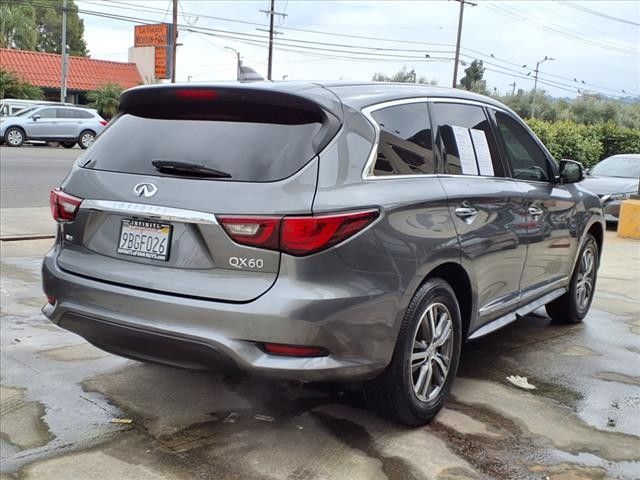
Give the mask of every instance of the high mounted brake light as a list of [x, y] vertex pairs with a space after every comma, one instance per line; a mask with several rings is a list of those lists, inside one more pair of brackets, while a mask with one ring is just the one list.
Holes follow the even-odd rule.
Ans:
[[50, 204], [52, 215], [55, 221], [60, 222], [66, 222], [73, 221], [77, 213], [79, 207], [83, 200], [64, 192], [58, 188], [56, 188], [51, 190], [50, 195]]
[[230, 237], [237, 243], [244, 245], [280, 251], [295, 256], [306, 256], [327, 249], [345, 240], [359, 232], [372, 223], [379, 215], [379, 211], [375, 209], [364, 210], [365, 211], [331, 213], [315, 216], [287, 216], [283, 217], [249, 216], [217, 216], [220, 223]]
[[176, 97], [187, 100], [213, 100], [217, 98], [218, 94], [215, 90], [203, 89], [179, 89], [175, 91]]

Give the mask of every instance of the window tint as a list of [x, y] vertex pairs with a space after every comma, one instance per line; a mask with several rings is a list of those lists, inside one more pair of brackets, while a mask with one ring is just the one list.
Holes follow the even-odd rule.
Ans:
[[40, 117], [44, 119], [47, 118], [57, 118], [56, 108], [45, 108], [41, 110], [40, 110], [35, 114], [40, 115]]
[[93, 118], [93, 116], [91, 112], [83, 110], [74, 110], [75, 118], [88, 119]]
[[525, 180], [544, 181], [549, 181], [551, 177], [550, 174], [548, 161], [544, 151], [540, 148], [527, 130], [510, 116], [501, 112], [495, 112], [497, 126], [505, 144], [507, 156], [512, 168], [512, 174], [514, 178]]
[[57, 117], [67, 119], [76, 118], [75, 112], [74, 111], [70, 109], [58, 108], [57, 111]]
[[[232, 181], [270, 182], [287, 178], [299, 170], [315, 156], [313, 141], [322, 126], [321, 119], [310, 115], [287, 116], [284, 107], [279, 110], [275, 108], [262, 112], [262, 121], [191, 120], [181, 119], [177, 120], [148, 118], [125, 114], [117, 118], [92, 146], [86, 167], [98, 170], [161, 176], [170, 174], [160, 173], [151, 163], [155, 160], [171, 160], [201, 165], [229, 173]], [[254, 112], [258, 112], [258, 108], [252, 107]]]
[[434, 160], [431, 137], [431, 130], [426, 103], [415, 103], [384, 108], [373, 112], [372, 116], [381, 129], [376, 162], [374, 168], [374, 174], [378, 176], [394, 175], [431, 174], [435, 173]]
[[483, 108], [479, 106], [453, 103], [433, 103], [431, 106], [435, 125], [437, 125], [436, 136], [436, 141], [442, 152], [444, 166], [443, 173], [456, 175], [465, 174], [489, 176], [504, 176], [504, 169], [502, 165], [493, 133]]

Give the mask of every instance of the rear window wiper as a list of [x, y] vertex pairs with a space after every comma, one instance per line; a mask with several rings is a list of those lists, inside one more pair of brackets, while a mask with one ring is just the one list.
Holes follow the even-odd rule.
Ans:
[[226, 172], [209, 167], [205, 165], [169, 160], [152, 160], [152, 164], [156, 170], [165, 173], [182, 174], [182, 175], [203, 177], [222, 178], [232, 178], [231, 174]]

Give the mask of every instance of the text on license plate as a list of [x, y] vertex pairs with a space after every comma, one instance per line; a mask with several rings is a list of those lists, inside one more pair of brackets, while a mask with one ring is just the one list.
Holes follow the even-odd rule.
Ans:
[[163, 224], [141, 220], [127, 219], [122, 219], [117, 251], [120, 254], [151, 259], [165, 261], [168, 259], [171, 236], [172, 226], [167, 224]]

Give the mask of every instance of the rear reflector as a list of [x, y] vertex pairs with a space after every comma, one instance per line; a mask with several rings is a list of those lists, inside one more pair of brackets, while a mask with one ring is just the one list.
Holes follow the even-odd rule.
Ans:
[[312, 357], [327, 356], [328, 352], [326, 349], [318, 347], [311, 347], [290, 345], [270, 343], [265, 343], [263, 346], [265, 351], [270, 354], [275, 355], [294, 357]]
[[375, 220], [379, 215], [379, 211], [374, 209], [364, 211], [348, 212], [311, 216], [262, 217], [252, 216], [218, 216], [219, 221], [229, 236], [237, 243], [254, 247], [280, 251], [296, 256], [309, 255], [324, 250], [341, 242], [361, 231]]
[[82, 199], [75, 197], [64, 192], [58, 188], [56, 188], [51, 190], [50, 195], [50, 205], [53, 218], [58, 222], [66, 222], [74, 220], [78, 209], [82, 201]]
[[109, 123], [105, 120], [101, 120], [99, 123], [103, 126], [105, 126]]

